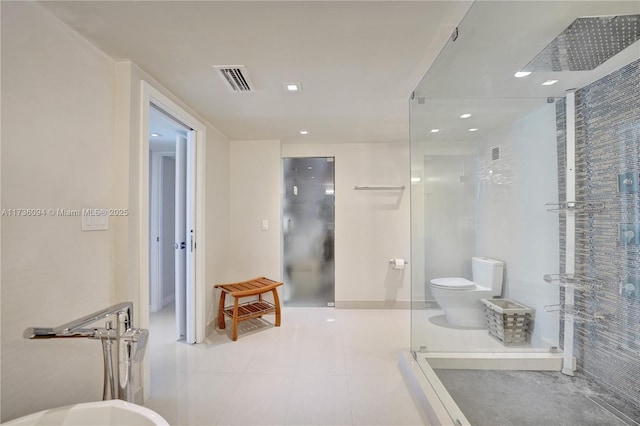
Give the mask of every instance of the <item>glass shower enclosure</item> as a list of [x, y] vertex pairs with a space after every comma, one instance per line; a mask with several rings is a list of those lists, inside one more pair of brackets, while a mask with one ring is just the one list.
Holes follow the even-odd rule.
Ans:
[[[629, 317], [639, 320], [640, 256], [638, 190], [634, 183], [640, 168], [639, 127], [640, 63], [640, 3], [611, 1], [526, 1], [475, 1], [410, 98], [412, 282], [411, 351], [421, 368], [546, 369], [573, 375], [573, 355], [583, 372], [633, 402], [633, 385], [640, 377], [637, 367], [640, 327], [630, 326]], [[504, 275], [496, 290], [482, 297], [507, 299], [531, 310], [525, 341], [512, 344], [484, 326], [464, 327], [452, 324], [448, 315], [456, 309], [485, 310], [485, 303], [467, 290], [448, 289], [443, 299], [438, 278], [457, 278], [459, 283], [476, 282], [471, 259], [479, 257], [502, 261]]]
[[[485, 18], [491, 14], [526, 13], [523, 6], [505, 2], [481, 2], [473, 5], [459, 27], [413, 94], [410, 104], [411, 139], [412, 211], [412, 350], [424, 353], [465, 353], [548, 352], [559, 345], [559, 318], [542, 314], [545, 306], [559, 303], [559, 288], [545, 283], [541, 277], [559, 269], [559, 217], [546, 211], [545, 204], [558, 199], [556, 102], [558, 91], [529, 91], [531, 86], [521, 87], [513, 74], [526, 64], [514, 60], [508, 49], [523, 50], [516, 40], [502, 38], [496, 28], [487, 28]], [[434, 298], [432, 281], [437, 278], [458, 277], [473, 282], [472, 260], [476, 256], [503, 262], [503, 282], [494, 293], [483, 297], [502, 296], [535, 310], [533, 333], [526, 344], [515, 347], [507, 345], [488, 334], [486, 327], [458, 327], [447, 321], [447, 313]], [[476, 310], [483, 310], [479, 296], [473, 303]]]

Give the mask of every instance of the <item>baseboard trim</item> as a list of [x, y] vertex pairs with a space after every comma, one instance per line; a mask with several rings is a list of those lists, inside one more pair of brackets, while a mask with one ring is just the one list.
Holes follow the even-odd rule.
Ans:
[[411, 309], [411, 301], [346, 301], [335, 301], [335, 308], [340, 309]]
[[172, 294], [172, 295], [167, 296], [163, 298], [162, 307], [163, 307], [169, 304], [170, 303], [174, 302], [175, 298], [175, 295]]
[[212, 332], [216, 330], [217, 324], [217, 316], [216, 319], [211, 321], [206, 325], [205, 330], [205, 338]]

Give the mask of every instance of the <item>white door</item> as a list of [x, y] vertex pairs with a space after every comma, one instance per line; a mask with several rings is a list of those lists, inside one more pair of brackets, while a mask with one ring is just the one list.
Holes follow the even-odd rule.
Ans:
[[187, 139], [180, 135], [176, 139], [175, 207], [175, 302], [176, 324], [177, 338], [180, 339], [186, 337], [186, 255], [187, 250], [186, 219], [186, 189], [187, 163], [186, 159], [187, 149]]
[[195, 251], [196, 247], [195, 234], [195, 139], [196, 131], [190, 131], [187, 138], [178, 135], [176, 142], [176, 160], [175, 233], [176, 249], [175, 270], [176, 278], [175, 282], [176, 290], [175, 296], [176, 304], [176, 326], [178, 339], [184, 338], [187, 343], [195, 343]]
[[195, 328], [195, 307], [196, 303], [195, 296], [195, 252], [196, 248], [195, 231], [195, 192], [196, 188], [195, 184], [196, 160], [196, 132], [192, 130], [188, 132], [188, 137], [186, 149], [186, 193], [185, 202], [186, 229], [185, 231], [187, 240], [186, 257], [186, 343], [196, 343]]

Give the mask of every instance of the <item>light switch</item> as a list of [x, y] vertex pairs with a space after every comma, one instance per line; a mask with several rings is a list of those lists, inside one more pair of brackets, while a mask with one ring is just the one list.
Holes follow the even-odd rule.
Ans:
[[261, 230], [264, 231], [268, 231], [269, 227], [269, 221], [267, 219], [263, 219], [261, 225]]
[[108, 215], [103, 210], [99, 209], [82, 209], [82, 231], [93, 231], [108, 230], [109, 226]]

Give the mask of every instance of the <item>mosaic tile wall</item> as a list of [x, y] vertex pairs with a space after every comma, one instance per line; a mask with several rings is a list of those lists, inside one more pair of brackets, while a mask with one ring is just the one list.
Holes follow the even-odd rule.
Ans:
[[[589, 289], [576, 293], [576, 307], [581, 321], [576, 326], [574, 349], [578, 362], [578, 369], [628, 402], [640, 408], [640, 196], [638, 181], [640, 177], [640, 64], [639, 60], [576, 92], [576, 201], [585, 203], [593, 209], [576, 214], [576, 275]], [[559, 155], [562, 151], [564, 132], [559, 128]]]

